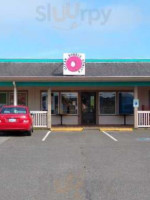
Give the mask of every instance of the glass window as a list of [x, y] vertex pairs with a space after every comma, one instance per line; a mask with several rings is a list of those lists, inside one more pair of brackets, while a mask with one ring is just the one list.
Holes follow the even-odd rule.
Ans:
[[47, 111], [48, 109], [48, 101], [47, 92], [42, 92], [41, 95], [41, 110], [43, 111]]
[[[59, 112], [59, 93], [57, 92], [52, 92], [51, 95], [51, 110], [52, 114], [58, 114]], [[41, 95], [41, 108], [43, 111], [47, 111], [48, 109], [48, 93], [46, 92], [42, 92]]]
[[119, 114], [133, 114], [133, 100], [134, 96], [133, 98], [133, 93], [131, 92], [120, 92], [119, 95]]
[[100, 95], [100, 114], [106, 114], [110, 115], [109, 114], [111, 115], [116, 113], [116, 93], [114, 92], [102, 92], [98, 95]]
[[61, 93], [61, 113], [64, 114], [78, 114], [78, 93], [71, 93], [65, 92], [67, 93]]
[[[22, 105], [27, 106], [27, 92], [18, 92], [18, 98], [17, 96], [18, 100], [18, 105]], [[14, 99], [14, 95], [12, 91], [9, 95], [9, 105], [13, 105], [14, 101], [13, 103]]]
[[13, 105], [14, 103], [14, 97], [13, 93], [9, 93], [9, 105]]
[[3, 92], [0, 92], [0, 107], [4, 105], [7, 105], [7, 93]]
[[1, 114], [26, 114], [27, 112], [25, 108], [15, 107], [10, 107], [8, 108], [2, 108]]
[[18, 92], [18, 105], [25, 105], [26, 107], [27, 103], [27, 93], [25, 92]]
[[52, 114], [58, 114], [59, 110], [59, 97], [58, 99], [59, 94], [55, 92], [53, 93], [51, 93], [51, 103], [52, 101], [51, 106], [51, 110]]

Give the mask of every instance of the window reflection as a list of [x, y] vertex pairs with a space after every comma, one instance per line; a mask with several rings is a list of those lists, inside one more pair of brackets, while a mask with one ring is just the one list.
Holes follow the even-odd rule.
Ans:
[[77, 114], [78, 112], [78, 93], [69, 93], [65, 92], [67, 93], [61, 93], [61, 113], [64, 114]]
[[119, 95], [119, 114], [125, 114], [123, 115], [128, 114], [133, 114], [133, 98], [134, 100], [133, 93], [131, 92], [120, 92]]
[[[28, 106], [27, 105], [27, 92], [18, 92], [17, 95], [18, 101], [18, 105]], [[9, 95], [9, 105], [13, 105], [14, 101], [14, 93], [11, 92]]]
[[[59, 94], [57, 92], [53, 92], [52, 94], [51, 92], [51, 113], [54, 114], [58, 114], [59, 112]], [[41, 107], [42, 111], [47, 111], [48, 109], [48, 93], [46, 92], [42, 92], [41, 95]]]
[[100, 114], [115, 114], [116, 112], [116, 93], [114, 92], [101, 92], [100, 95]]

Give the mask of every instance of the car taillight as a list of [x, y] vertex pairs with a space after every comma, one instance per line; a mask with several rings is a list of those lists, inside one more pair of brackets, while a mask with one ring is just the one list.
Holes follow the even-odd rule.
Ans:
[[29, 120], [23, 120], [23, 123], [29, 123]]

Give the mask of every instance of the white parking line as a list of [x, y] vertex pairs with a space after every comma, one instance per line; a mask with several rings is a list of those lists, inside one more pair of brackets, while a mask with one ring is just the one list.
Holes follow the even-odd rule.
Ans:
[[103, 133], [109, 137], [116, 142], [118, 141], [118, 140], [106, 132], [104, 131], [102, 131]]
[[45, 141], [51, 132], [52, 131], [48, 131], [42, 140], [43, 141]]
[[2, 144], [11, 138], [9, 137], [0, 137], [0, 144]]

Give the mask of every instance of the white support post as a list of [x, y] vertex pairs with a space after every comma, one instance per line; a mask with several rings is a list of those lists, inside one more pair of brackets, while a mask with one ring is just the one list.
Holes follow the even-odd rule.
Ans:
[[48, 116], [47, 115], [48, 122], [48, 128], [51, 129], [51, 90], [49, 87], [48, 92], [48, 114], [47, 112]]
[[17, 106], [17, 89], [16, 84], [17, 83], [13, 82], [14, 90], [14, 106]]
[[[136, 106], [134, 109], [134, 128], [136, 128], [137, 130], [138, 126], [138, 109]], [[138, 99], [138, 87], [134, 87], [134, 99]]]

